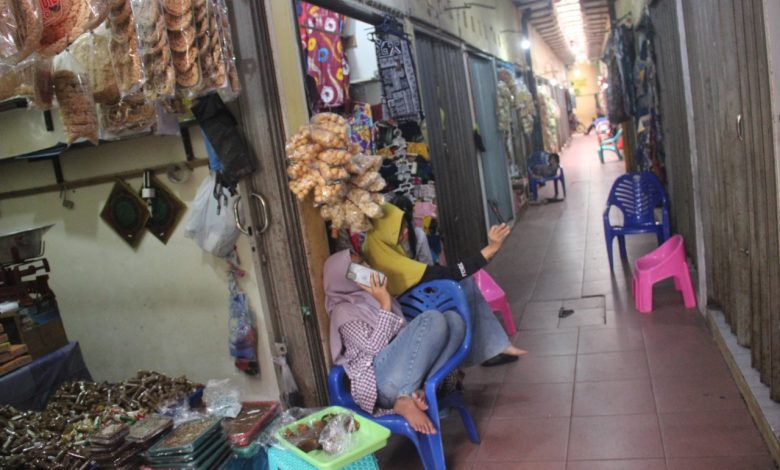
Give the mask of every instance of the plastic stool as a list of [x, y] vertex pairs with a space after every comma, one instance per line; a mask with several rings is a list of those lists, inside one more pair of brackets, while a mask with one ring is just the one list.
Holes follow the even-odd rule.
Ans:
[[485, 270], [479, 270], [475, 275], [475, 282], [493, 311], [498, 311], [502, 314], [504, 327], [508, 336], [512, 336], [516, 333], [516, 329], [511, 310], [508, 303], [505, 292], [501, 288]]
[[696, 299], [685, 254], [683, 237], [679, 235], [674, 235], [652, 252], [636, 260], [632, 286], [636, 308], [639, 312], [648, 313], [653, 310], [653, 285], [662, 280], [673, 277], [676, 289], [682, 292], [685, 308], [696, 308]]
[[[301, 459], [291, 452], [287, 452], [278, 448], [272, 447], [268, 449], [268, 470], [316, 470], [316, 467]], [[379, 466], [377, 461], [373, 454], [364, 457], [342, 468], [345, 470], [379, 470]]]

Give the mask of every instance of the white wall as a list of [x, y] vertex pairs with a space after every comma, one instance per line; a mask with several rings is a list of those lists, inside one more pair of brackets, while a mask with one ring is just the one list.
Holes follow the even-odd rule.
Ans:
[[378, 68], [374, 43], [369, 40], [368, 34], [374, 29], [372, 25], [348, 18], [345, 27], [345, 36], [354, 36], [355, 40], [355, 47], [349, 47], [345, 49], [350, 70], [350, 83], [356, 83], [363, 82], [377, 78]]
[[[57, 296], [66, 331], [70, 339], [79, 341], [87, 364], [95, 380], [117, 381], [132, 376], [138, 369], [154, 369], [174, 376], [185, 374], [193, 380], [204, 382], [211, 378], [234, 377], [247, 399], [277, 399], [278, 391], [248, 242], [243, 235], [239, 241], [240, 258], [249, 275], [241, 282], [258, 317], [261, 372], [260, 378], [248, 378], [236, 370], [228, 353], [228, 297], [225, 262], [201, 251], [192, 241], [183, 237], [184, 218], [166, 246], [147, 232], [136, 251], [129, 247], [98, 217], [113, 184], [104, 184], [80, 189], [68, 195], [75, 205], [73, 210], [62, 208], [58, 192], [0, 201], [0, 233], [42, 224], [56, 224], [45, 237], [46, 255], [52, 267], [51, 286]], [[61, 157], [66, 180], [185, 160], [181, 139], [172, 137], [148, 137], [66, 153]], [[0, 191], [54, 183], [53, 174], [49, 163], [0, 162]], [[165, 184], [188, 204], [208, 170], [204, 167], [196, 170], [189, 182], [178, 185]], [[196, 157], [205, 158], [205, 152], [199, 130], [191, 130]], [[140, 179], [127, 181], [135, 188], [140, 188]], [[18, 134], [19, 141], [27, 137]]]

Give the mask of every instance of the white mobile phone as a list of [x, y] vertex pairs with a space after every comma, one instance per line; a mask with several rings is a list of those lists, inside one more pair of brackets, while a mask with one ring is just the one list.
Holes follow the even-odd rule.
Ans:
[[350, 263], [349, 267], [346, 274], [347, 278], [359, 284], [366, 286], [371, 286], [371, 275], [376, 274], [379, 276], [380, 282], [384, 283], [385, 278], [386, 276], [380, 272], [360, 264], [354, 263]]

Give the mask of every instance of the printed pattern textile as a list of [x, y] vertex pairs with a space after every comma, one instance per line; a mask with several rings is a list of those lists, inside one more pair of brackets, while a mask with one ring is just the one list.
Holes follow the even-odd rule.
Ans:
[[374, 37], [378, 66], [387, 108], [390, 117], [399, 121], [410, 120], [419, 120], [421, 116], [421, 106], [411, 50], [409, 41], [403, 37], [392, 33], [377, 31]]
[[323, 107], [330, 108], [343, 105], [349, 97], [348, 91], [349, 83], [349, 69], [344, 52], [341, 37], [345, 20], [344, 16], [320, 7], [301, 1], [298, 20], [300, 37], [306, 58], [307, 74], [314, 79]]

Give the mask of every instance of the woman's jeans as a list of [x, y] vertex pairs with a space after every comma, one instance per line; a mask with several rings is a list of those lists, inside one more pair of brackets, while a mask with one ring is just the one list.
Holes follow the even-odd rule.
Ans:
[[471, 276], [459, 282], [466, 295], [472, 317], [472, 339], [471, 350], [461, 366], [468, 367], [480, 364], [504, 351], [511, 343], [504, 329]]
[[411, 395], [414, 391], [420, 389], [429, 376], [440, 369], [462, 344], [465, 334], [465, 324], [459, 314], [450, 310], [442, 313], [434, 311], [427, 311], [419, 315], [405, 326], [391, 342], [376, 355], [373, 362], [377, 386], [377, 405], [382, 408], [392, 409], [398, 397]]

